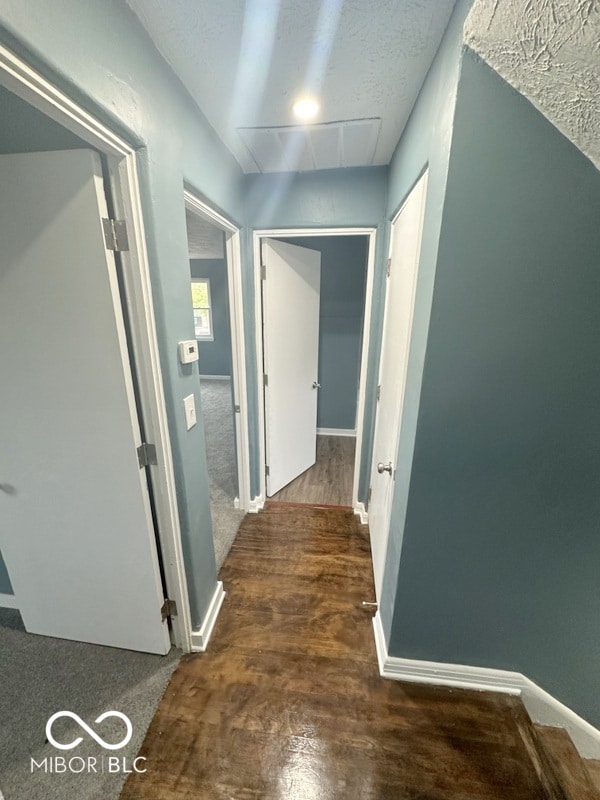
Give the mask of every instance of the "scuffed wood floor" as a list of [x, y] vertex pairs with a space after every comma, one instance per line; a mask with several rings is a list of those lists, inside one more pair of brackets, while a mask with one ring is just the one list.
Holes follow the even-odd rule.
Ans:
[[269, 501], [288, 502], [317, 505], [351, 506], [355, 456], [355, 438], [338, 436], [318, 435], [316, 449], [316, 463], [269, 499]]
[[540, 800], [545, 797], [512, 719], [518, 700], [507, 696], [423, 686], [386, 680], [379, 677], [370, 616], [359, 604], [374, 597], [367, 530], [349, 511], [273, 506], [257, 515], [247, 515], [220, 575], [228, 592], [207, 653], [185, 657], [173, 677], [150, 728], [140, 754], [147, 758], [148, 773], [130, 776], [121, 796], [125, 800], [205, 800], [492, 800]]

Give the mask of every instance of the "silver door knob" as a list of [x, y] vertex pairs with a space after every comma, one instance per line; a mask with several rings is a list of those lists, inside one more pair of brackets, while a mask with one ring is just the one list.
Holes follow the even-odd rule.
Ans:
[[316, 381], [314, 381], [312, 385], [312, 388], [315, 389], [319, 388], [322, 386]]
[[391, 461], [386, 465], [385, 465], [381, 462], [380, 461], [377, 465], [377, 470], [379, 474], [383, 474], [384, 472], [388, 472], [391, 476], [392, 472], [392, 465]]

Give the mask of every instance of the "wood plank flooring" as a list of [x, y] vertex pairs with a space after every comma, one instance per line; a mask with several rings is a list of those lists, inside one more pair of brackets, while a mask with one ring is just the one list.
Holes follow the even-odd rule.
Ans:
[[269, 499], [271, 501], [289, 502], [316, 505], [351, 506], [354, 470], [355, 448], [355, 438], [351, 437], [317, 435], [316, 461], [314, 465]]
[[173, 677], [151, 725], [140, 754], [147, 759], [147, 773], [129, 776], [121, 800], [339, 800], [541, 800], [546, 797], [514, 723], [518, 699], [505, 695], [423, 686], [382, 679], [378, 673], [370, 614], [361, 609], [361, 600], [373, 601], [374, 595], [367, 530], [350, 511], [273, 506], [256, 515], [247, 515], [221, 573], [227, 595], [207, 653], [185, 657]]

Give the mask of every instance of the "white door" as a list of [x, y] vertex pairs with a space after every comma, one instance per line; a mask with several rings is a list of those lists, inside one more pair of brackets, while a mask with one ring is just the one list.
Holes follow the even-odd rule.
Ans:
[[315, 463], [318, 380], [318, 352], [320, 289], [320, 252], [273, 240], [265, 240], [262, 245], [263, 264], [266, 268], [266, 277], [263, 281], [263, 333], [265, 373], [268, 377], [265, 387], [265, 424], [267, 475], [267, 496], [271, 496]]
[[385, 304], [382, 349], [380, 362], [378, 399], [371, 478], [371, 499], [369, 505], [369, 524], [376, 594], [379, 602], [381, 595], [395, 479], [400, 427], [404, 397], [407, 365], [410, 342], [427, 182], [426, 172], [413, 189], [392, 224], [390, 255]]
[[170, 645], [167, 625], [161, 620], [162, 590], [145, 474], [138, 464], [136, 449], [140, 442], [114, 260], [105, 247], [101, 218], [107, 216], [99, 156], [89, 150], [0, 156], [0, 479], [9, 492], [0, 492], [0, 544], [26, 630], [32, 633], [155, 653], [166, 653]]

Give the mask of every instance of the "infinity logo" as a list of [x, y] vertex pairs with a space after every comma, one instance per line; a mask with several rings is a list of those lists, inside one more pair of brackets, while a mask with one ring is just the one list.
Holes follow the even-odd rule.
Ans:
[[70, 711], [59, 711], [52, 715], [48, 720], [46, 726], [46, 736], [48, 741], [55, 747], [61, 750], [70, 750], [75, 748], [83, 741], [83, 737], [77, 737], [72, 743], [64, 744], [56, 741], [52, 734], [52, 726], [56, 720], [62, 717], [69, 717], [76, 721], [81, 728], [95, 741], [103, 748], [109, 750], [117, 750], [122, 748], [128, 744], [132, 736], [133, 730], [132, 725], [128, 717], [122, 713], [117, 711], [107, 711], [100, 715], [95, 721], [96, 725], [111, 717], [116, 717], [122, 720], [125, 724], [127, 731], [124, 739], [120, 743], [112, 744], [106, 742], [76, 714]]

